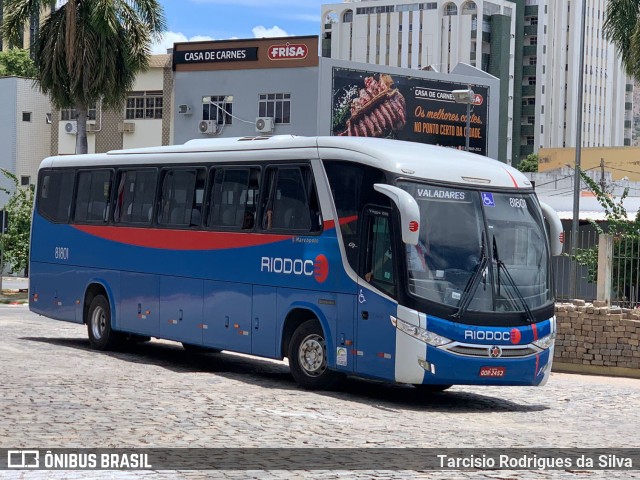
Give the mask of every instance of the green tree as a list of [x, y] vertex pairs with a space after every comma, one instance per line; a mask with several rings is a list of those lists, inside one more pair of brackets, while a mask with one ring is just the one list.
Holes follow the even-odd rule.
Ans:
[[22, 77], [35, 78], [37, 72], [35, 66], [34, 61], [30, 58], [28, 50], [14, 48], [4, 52], [0, 52], [0, 76], [18, 76]]
[[2, 234], [0, 244], [4, 263], [8, 265], [12, 273], [23, 271], [28, 274], [30, 232], [34, 195], [32, 187], [20, 187], [17, 176], [4, 169], [0, 169], [1, 173], [15, 185], [10, 189], [0, 187], [1, 191], [11, 196], [4, 208], [8, 215], [8, 228], [6, 233]]
[[621, 57], [623, 67], [629, 75], [637, 80], [640, 80], [640, 0], [609, 0], [607, 6], [605, 13], [605, 21], [603, 27], [603, 31], [605, 38], [615, 45], [616, 49]]
[[[34, 58], [37, 71], [36, 81], [43, 93], [49, 95], [53, 105], [59, 109], [72, 107], [76, 109], [78, 133], [76, 139], [76, 152], [88, 153], [86, 126], [89, 108], [101, 100], [104, 108], [121, 108], [127, 94], [132, 89], [137, 73], [147, 69], [151, 43], [159, 37], [166, 27], [163, 10], [158, 0], [68, 0], [65, 4], [48, 15], [41, 24], [34, 52]], [[3, 23], [0, 32], [7, 41], [17, 41], [34, 14], [50, 6], [52, 0], [5, 0]]]
[[531, 153], [524, 159], [518, 164], [517, 169], [522, 172], [538, 172], [538, 154], [534, 153]]

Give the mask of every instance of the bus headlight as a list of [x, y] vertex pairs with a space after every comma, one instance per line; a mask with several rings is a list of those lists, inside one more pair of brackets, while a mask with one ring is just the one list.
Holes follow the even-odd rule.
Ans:
[[429, 331], [420, 327], [408, 323], [393, 316], [390, 316], [391, 323], [399, 330], [430, 345], [437, 347], [451, 342], [452, 340]]
[[556, 337], [556, 333], [552, 333], [538, 340], [533, 341], [532, 343], [536, 346], [542, 349], [547, 349], [551, 347]]

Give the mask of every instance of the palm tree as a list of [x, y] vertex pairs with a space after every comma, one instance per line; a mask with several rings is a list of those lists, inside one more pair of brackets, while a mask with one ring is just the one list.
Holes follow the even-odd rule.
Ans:
[[[132, 88], [137, 73], [147, 68], [151, 42], [157, 39], [166, 28], [163, 10], [158, 0], [69, 0], [63, 5], [50, 13], [41, 24], [35, 47], [34, 58], [37, 70], [36, 81], [43, 93], [48, 94], [55, 107], [59, 109], [72, 107], [76, 109], [78, 131], [76, 142], [76, 153], [88, 153], [86, 125], [88, 115], [88, 109], [101, 100], [104, 108], [121, 108], [128, 92]], [[17, 41], [33, 15], [55, 4], [50, 0], [5, 0], [3, 24], [0, 33], [9, 41]]]
[[640, 80], [640, 0], [609, 0], [606, 10], [603, 28], [603, 32], [606, 38], [614, 45], [621, 56], [622, 64], [627, 74], [637, 80]]

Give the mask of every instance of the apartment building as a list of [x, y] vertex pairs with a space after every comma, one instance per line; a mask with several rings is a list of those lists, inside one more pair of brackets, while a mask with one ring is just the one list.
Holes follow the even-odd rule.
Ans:
[[501, 79], [500, 134], [500, 160], [515, 164], [540, 148], [575, 146], [580, 34], [580, 22], [583, 15], [586, 20], [583, 118], [582, 133], [584, 147], [631, 145], [632, 101], [633, 86], [624, 74], [614, 47], [605, 41], [602, 30], [607, 0], [587, 0], [587, 9], [582, 11], [582, 3], [557, 0], [442, 0], [427, 2], [416, 0], [347, 0], [343, 3], [323, 5], [322, 56], [418, 69], [429, 68], [447, 71], [457, 62], [469, 63]]

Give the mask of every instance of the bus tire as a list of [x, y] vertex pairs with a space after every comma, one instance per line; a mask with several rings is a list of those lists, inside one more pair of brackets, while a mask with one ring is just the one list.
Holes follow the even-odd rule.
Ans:
[[427, 394], [438, 393], [442, 392], [450, 388], [453, 385], [449, 385], [443, 384], [445, 385], [433, 384], [417, 384], [413, 386], [415, 386], [417, 390], [421, 393]]
[[96, 295], [93, 299], [89, 307], [88, 312], [87, 323], [88, 335], [91, 347], [98, 350], [110, 350], [118, 347], [123, 336], [118, 332], [112, 330], [111, 321], [110, 306], [106, 297], [102, 295]]
[[323, 331], [317, 320], [312, 319], [304, 322], [296, 328], [289, 344], [288, 357], [291, 374], [295, 380], [301, 387], [311, 390], [318, 390], [329, 389], [337, 385], [342, 378], [341, 374], [327, 368], [327, 358], [326, 343]]
[[190, 353], [203, 353], [201, 354], [210, 353], [220, 353], [222, 350], [215, 348], [208, 347], [182, 342], [182, 345], [185, 350]]

